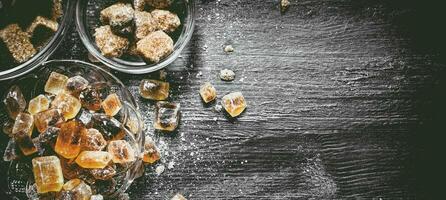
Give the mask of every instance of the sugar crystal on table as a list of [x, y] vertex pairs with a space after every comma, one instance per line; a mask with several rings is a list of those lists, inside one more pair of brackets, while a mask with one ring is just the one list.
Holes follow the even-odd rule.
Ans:
[[64, 122], [64, 119], [62, 115], [61, 110], [57, 109], [50, 109], [38, 113], [34, 115], [34, 119], [35, 125], [37, 129], [40, 133], [42, 133], [46, 131], [48, 127], [52, 126], [56, 126]]
[[140, 83], [139, 88], [139, 92], [142, 97], [146, 99], [157, 100], [164, 100], [168, 98], [169, 94], [169, 84], [170, 83], [156, 80], [143, 79]]
[[72, 159], [70, 158], [75, 158], [79, 153], [81, 149], [81, 131], [83, 127], [82, 126], [79, 122], [75, 121], [70, 121], [63, 123], [60, 127], [60, 132], [58, 136], [56, 141], [55, 148], [56, 153], [65, 158]]
[[96, 111], [101, 109], [102, 98], [101, 97], [101, 93], [98, 87], [88, 87], [82, 91], [79, 96], [81, 103], [83, 107], [93, 111]]
[[155, 8], [167, 8], [172, 4], [172, 0], [145, 0], [148, 5]]
[[11, 119], [15, 119], [19, 113], [25, 110], [26, 106], [26, 101], [21, 90], [19, 86], [15, 85], [14, 85], [9, 88], [9, 89], [6, 94], [6, 96], [4, 100], [3, 101], [5, 105], [7, 113]]
[[107, 144], [107, 142], [99, 131], [95, 129], [91, 128], [89, 129], [82, 129], [81, 134], [82, 134], [81, 143], [81, 148], [82, 150], [93, 151], [99, 151], [105, 148]]
[[7, 162], [18, 159], [19, 157], [16, 141], [12, 138], [10, 138], [8, 142], [7, 146], [4, 152], [3, 160]]
[[153, 17], [157, 20], [158, 24], [158, 29], [163, 31], [167, 33], [171, 33], [175, 31], [181, 24], [179, 17], [177, 16], [178, 15], [167, 10], [162, 10], [156, 9], [151, 12], [151, 13]]
[[102, 54], [103, 55], [107, 57], [119, 57], [128, 49], [129, 45], [129, 41], [127, 38], [116, 35], [113, 33], [111, 28], [109, 25], [105, 25], [97, 28], [96, 27], [94, 35], [96, 44], [100, 50]]
[[150, 136], [146, 136], [145, 139], [144, 150], [143, 157], [143, 161], [147, 163], [152, 164], [159, 160], [160, 158], [160, 154], [154, 142]]
[[94, 128], [101, 132], [106, 140], [117, 139], [122, 139], [125, 135], [125, 133], [123, 129], [122, 130], [122, 125], [118, 120], [114, 118], [101, 113], [97, 113], [99, 114], [94, 114], [92, 118], [92, 128]]
[[110, 25], [114, 33], [118, 34], [127, 35], [131, 33], [133, 29], [133, 25], [134, 11], [130, 3], [117, 3], [115, 4], [110, 6], [104, 9], [100, 12], [100, 19], [102, 23]]
[[0, 30], [0, 38], [5, 44], [14, 59], [16, 63], [22, 63], [28, 60], [38, 52], [34, 47], [30, 40], [30, 35], [22, 30], [18, 24], [11, 24], [7, 26], [2, 30]]
[[140, 56], [145, 60], [149, 62], [157, 63], [162, 59], [166, 57], [173, 52], [173, 47], [174, 43], [171, 37], [162, 31], [161, 30], [157, 31], [156, 31], [149, 34], [145, 37], [137, 42], [137, 51]]
[[104, 111], [108, 116], [114, 116], [121, 110], [122, 106], [121, 102], [117, 94], [114, 93], [107, 96], [107, 97], [101, 104]]
[[111, 161], [112, 157], [108, 152], [102, 151], [82, 151], [76, 159], [75, 162], [80, 166], [84, 168], [87, 168], [92, 169], [99, 168], [101, 169], [107, 166], [110, 161]]
[[96, 179], [102, 180], [106, 180], [110, 179], [114, 176], [116, 175], [116, 170], [114, 166], [110, 165], [109, 165], [102, 169], [92, 169], [90, 170], [90, 174]]
[[178, 193], [178, 195], [177, 193], [174, 197], [173, 196], [171, 200], [187, 200], [184, 196]]
[[200, 95], [205, 103], [207, 103], [212, 101], [216, 99], [217, 95], [216, 90], [209, 82], [207, 82], [201, 86], [200, 89]]
[[44, 111], [48, 109], [50, 104], [50, 99], [44, 95], [41, 94], [34, 98], [29, 101], [28, 110], [28, 112], [34, 115], [37, 113]]
[[34, 177], [37, 187], [37, 193], [57, 192], [61, 190], [64, 182], [61, 165], [60, 164], [60, 160], [55, 156], [45, 156], [43, 157], [37, 157], [32, 160], [33, 169]]
[[135, 37], [138, 41], [139, 40], [143, 38], [149, 34], [157, 30], [158, 26], [158, 21], [154, 18], [150, 12], [140, 11], [135, 11], [135, 26], [136, 28], [135, 33]]
[[224, 96], [222, 99], [222, 105], [229, 114], [231, 117], [235, 117], [241, 114], [245, 109], [247, 105], [244, 97], [241, 92], [234, 92]]
[[34, 126], [34, 119], [32, 115], [28, 113], [22, 112], [18, 114], [15, 120], [12, 131], [12, 135], [14, 135], [20, 132], [22, 132], [26, 133], [30, 136], [31, 136]]
[[56, 95], [64, 91], [65, 86], [68, 79], [68, 77], [62, 74], [56, 72], [52, 72], [49, 77], [45, 85], [44, 90], [45, 92]]
[[109, 142], [107, 149], [111, 156], [114, 163], [127, 163], [132, 162], [136, 160], [136, 158], [134, 150], [130, 144], [127, 141], [123, 140], [115, 140]]
[[37, 149], [30, 135], [31, 134], [29, 134], [25, 132], [21, 131], [14, 135], [14, 137], [20, 149], [25, 156], [27, 156], [33, 154], [37, 152]]
[[69, 191], [70, 192], [72, 197], [71, 199], [74, 200], [90, 200], [91, 195], [92, 197], [92, 192], [91, 187], [81, 180], [76, 178], [77, 179], [72, 179], [64, 184], [63, 186], [63, 190], [65, 191]]
[[157, 102], [155, 110], [155, 117], [154, 128], [158, 130], [167, 131], [174, 131], [177, 127], [179, 123], [180, 113], [180, 104], [165, 102], [167, 101], [160, 101], [162, 102]]
[[68, 120], [74, 118], [78, 113], [81, 108], [81, 102], [75, 97], [69, 94], [63, 93], [59, 93], [51, 103], [51, 107], [60, 109], [65, 120]]
[[67, 81], [65, 88], [65, 91], [70, 94], [77, 97], [81, 91], [85, 89], [88, 85], [89, 84], [88, 80], [87, 80], [81, 76], [77, 75], [79, 76], [70, 77]]

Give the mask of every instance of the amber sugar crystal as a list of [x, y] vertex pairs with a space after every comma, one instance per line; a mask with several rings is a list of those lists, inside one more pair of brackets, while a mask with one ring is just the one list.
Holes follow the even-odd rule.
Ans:
[[34, 115], [35, 114], [44, 111], [48, 109], [50, 104], [50, 100], [44, 95], [40, 95], [30, 100], [28, 107], [28, 112]]
[[88, 129], [82, 129], [81, 133], [82, 135], [81, 142], [81, 146], [82, 150], [93, 151], [99, 151], [105, 148], [107, 144], [107, 142], [104, 138], [102, 134], [96, 129], [92, 128]]
[[120, 100], [117, 94], [113, 93], [113, 94], [108, 95], [106, 99], [101, 104], [104, 111], [108, 116], [113, 116], [117, 114], [120, 110], [122, 107], [121, 101]]
[[90, 186], [88, 185], [83, 181], [79, 179], [75, 178], [67, 182], [63, 185], [63, 190], [65, 191], [69, 191], [69, 192], [73, 198], [70, 199], [74, 200], [90, 200], [90, 198], [92, 195], [92, 191]]
[[31, 137], [27, 132], [21, 131], [14, 135], [14, 137], [20, 149], [25, 156], [27, 156], [33, 154], [37, 152], [37, 149]]
[[112, 157], [108, 152], [102, 151], [82, 151], [76, 159], [75, 162], [80, 166], [83, 168], [87, 168], [92, 169], [99, 168], [101, 169], [107, 166], [110, 161], [111, 161]]
[[174, 131], [177, 127], [179, 125], [180, 113], [180, 104], [167, 102], [165, 101], [161, 101], [156, 103], [155, 117], [154, 128], [158, 130], [167, 131]]
[[212, 101], [216, 99], [217, 95], [216, 89], [208, 82], [205, 82], [200, 88], [200, 95], [205, 103], [211, 102]]
[[64, 157], [69, 159], [74, 158], [78, 155], [81, 149], [81, 131], [83, 127], [82, 126], [79, 122], [75, 121], [69, 121], [67, 122], [62, 124], [60, 128], [60, 132], [57, 138], [55, 146], [55, 152], [60, 155]]
[[125, 163], [132, 162], [136, 160], [136, 158], [134, 150], [128, 142], [124, 140], [116, 140], [111, 142], [110, 141], [107, 149], [111, 156], [114, 163]]
[[244, 97], [241, 92], [234, 92], [224, 96], [222, 99], [222, 105], [231, 117], [236, 117], [240, 115], [245, 109], [247, 105]]
[[28, 113], [22, 112], [18, 114], [15, 120], [15, 122], [12, 129], [12, 135], [14, 135], [19, 132], [24, 132], [29, 134], [27, 135], [31, 135], [34, 127], [34, 119], [32, 115]]
[[146, 99], [155, 100], [164, 100], [168, 98], [169, 92], [169, 83], [167, 82], [159, 81], [155, 80], [143, 79], [140, 84], [139, 87], [139, 92], [142, 97]]
[[150, 136], [146, 136], [145, 139], [144, 150], [143, 161], [147, 163], [152, 164], [159, 160], [160, 158], [160, 154], [157, 147], [156, 148], [155, 144]]
[[51, 102], [51, 107], [53, 108], [57, 108], [61, 110], [63, 115], [66, 120], [74, 118], [77, 115], [81, 108], [81, 102], [75, 97], [69, 94], [65, 93], [61, 93], [56, 96], [56, 97], [52, 103]]
[[45, 85], [44, 90], [45, 92], [58, 95], [57, 94], [61, 93], [64, 89], [65, 88], [68, 77], [62, 74], [56, 72], [52, 72], [49, 77]]
[[61, 190], [64, 182], [62, 171], [59, 158], [55, 156], [47, 156], [43, 157], [37, 157], [32, 160], [33, 170], [35, 180], [37, 187], [37, 193], [57, 192]]
[[51, 109], [49, 110], [43, 111], [38, 113], [34, 115], [34, 122], [37, 129], [40, 133], [42, 133], [46, 131], [48, 127], [58, 125], [65, 121], [64, 120], [61, 111], [58, 109]]

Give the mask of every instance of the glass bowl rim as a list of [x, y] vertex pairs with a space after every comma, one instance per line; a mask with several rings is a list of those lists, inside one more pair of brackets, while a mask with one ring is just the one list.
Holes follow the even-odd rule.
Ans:
[[49, 58], [59, 46], [63, 40], [66, 34], [66, 31], [70, 26], [72, 22], [73, 12], [75, 4], [73, 0], [65, 0], [67, 3], [66, 8], [62, 17], [59, 28], [42, 50], [41, 50], [25, 62], [18, 65], [8, 70], [0, 71], [0, 80], [6, 80], [16, 78], [20, 76], [29, 72], [39, 66]]
[[87, 0], [78, 0], [77, 2], [75, 15], [76, 27], [82, 42], [89, 52], [97, 59], [106, 66], [118, 71], [130, 74], [144, 74], [156, 71], [161, 69], [167, 66], [177, 59], [180, 54], [190, 40], [193, 34], [195, 22], [195, 0], [186, 0], [188, 13], [186, 17], [187, 21], [186, 24], [184, 24], [182, 32], [180, 36], [174, 45], [174, 51], [170, 55], [163, 59], [158, 63], [140, 65], [135, 64], [131, 64], [131, 62], [123, 62], [108, 58], [102, 55], [99, 51], [95, 46], [94, 41], [90, 40], [88, 36], [89, 34], [86, 29], [84, 25], [85, 17], [84, 17], [86, 10], [82, 10], [82, 6], [86, 6]]

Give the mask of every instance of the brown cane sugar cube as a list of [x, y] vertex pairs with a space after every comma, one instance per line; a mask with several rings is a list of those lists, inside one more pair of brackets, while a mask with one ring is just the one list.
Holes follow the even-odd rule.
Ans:
[[170, 38], [171, 37], [162, 31], [156, 31], [151, 33], [139, 41], [137, 43], [137, 50], [140, 55], [141, 56], [147, 61], [155, 63], [157, 63], [162, 59], [166, 57], [171, 53], [173, 52], [173, 40]]
[[37, 152], [37, 149], [31, 137], [28, 133], [24, 132], [19, 132], [15, 134], [14, 137], [19, 147], [24, 155], [27, 156], [33, 154]]
[[117, 3], [115, 4], [110, 6], [104, 9], [100, 12], [100, 19], [103, 24], [108, 24], [111, 28], [114, 33], [119, 34], [126, 35], [131, 33], [133, 29], [133, 25], [134, 11], [130, 3]]
[[45, 85], [44, 91], [51, 94], [55, 94], [56, 95], [60, 93], [64, 90], [68, 77], [62, 74], [56, 72], [52, 72], [49, 77]]
[[133, 0], [133, 6], [135, 11], [143, 11], [145, 7], [146, 3], [145, 1], [147, 0]]
[[58, 109], [48, 109], [50, 110], [43, 111], [38, 113], [34, 115], [34, 122], [37, 129], [40, 133], [42, 133], [46, 131], [48, 127], [52, 126], [56, 126], [64, 122], [64, 119], [60, 110]]
[[101, 113], [98, 113], [93, 115], [91, 123], [92, 123], [92, 128], [94, 128], [101, 132], [105, 139], [108, 140], [117, 140], [122, 139], [125, 135], [121, 122], [114, 118]]
[[96, 111], [101, 109], [101, 105], [102, 101], [101, 94], [100, 90], [96, 87], [88, 87], [82, 91], [79, 96], [81, 103], [83, 107], [93, 111]]
[[184, 196], [178, 193], [178, 195], [177, 193], [174, 197], [173, 196], [171, 200], [187, 200]]
[[167, 131], [174, 131], [177, 127], [179, 123], [180, 113], [180, 104], [161, 101], [162, 102], [157, 102], [155, 112], [155, 117], [154, 128], [158, 130]]
[[150, 12], [140, 11], [135, 11], [135, 16], [134, 18], [136, 30], [135, 31], [135, 36], [137, 40], [143, 39], [145, 37], [151, 33], [157, 30], [158, 26], [158, 21], [154, 18]]
[[37, 187], [37, 193], [57, 192], [61, 190], [64, 182], [61, 165], [60, 164], [60, 160], [55, 156], [45, 156], [43, 157], [37, 157], [32, 160], [33, 169], [34, 177]]
[[140, 84], [139, 87], [139, 92], [142, 97], [146, 99], [157, 100], [164, 100], [168, 98], [169, 92], [169, 83], [167, 82], [159, 81], [155, 80], [143, 79]]
[[34, 119], [32, 115], [28, 113], [22, 112], [18, 114], [15, 120], [15, 122], [12, 131], [12, 135], [14, 135], [20, 132], [23, 132], [29, 134], [27, 135], [31, 135], [34, 127]]
[[63, 13], [62, 0], [52, 0], [53, 5], [52, 6], [52, 10], [51, 19], [56, 21], [58, 19], [61, 17], [62, 17]]
[[26, 101], [21, 90], [17, 85], [12, 85], [9, 89], [6, 94], [6, 96], [4, 100], [3, 100], [6, 110], [8, 114], [11, 119], [15, 119], [19, 113], [25, 110], [26, 106]]
[[143, 157], [143, 161], [147, 163], [152, 164], [159, 160], [160, 159], [160, 155], [159, 151], [154, 142], [150, 136], [146, 136], [145, 138], [144, 151]]
[[217, 95], [216, 90], [209, 82], [207, 82], [201, 86], [200, 89], [200, 94], [204, 102], [207, 103], [212, 101], [216, 99]]
[[60, 127], [60, 132], [57, 138], [56, 143], [54, 149], [56, 153], [63, 157], [68, 159], [75, 158], [79, 153], [81, 149], [81, 131], [83, 127], [82, 126], [79, 122], [75, 121], [70, 121], [63, 123]]
[[114, 165], [109, 165], [102, 169], [92, 169], [90, 170], [90, 174], [96, 179], [102, 180], [106, 180], [110, 179], [114, 176], [116, 175], [116, 170]]
[[101, 169], [106, 167], [110, 161], [111, 161], [112, 157], [108, 152], [102, 151], [82, 151], [76, 159], [75, 162], [80, 166], [84, 168], [91, 169], [99, 168]]
[[88, 80], [87, 80], [81, 76], [77, 75], [79, 76], [70, 77], [67, 81], [65, 88], [65, 91], [70, 94], [77, 97], [78, 95], [79, 97], [80, 92], [86, 88], [87, 88], [88, 84], [89, 84]]
[[95, 129], [91, 128], [89, 129], [82, 129], [81, 134], [82, 134], [81, 143], [81, 148], [82, 150], [93, 151], [99, 151], [105, 148], [107, 144], [107, 142], [99, 131]]
[[132, 162], [136, 160], [136, 158], [134, 150], [130, 144], [127, 141], [123, 140], [113, 140], [115, 141], [110, 141], [107, 148], [108, 151], [112, 157], [112, 161], [115, 163], [127, 163]]
[[167, 8], [172, 4], [172, 0], [146, 0], [147, 5], [148, 5], [152, 7], [161, 9], [163, 8]]
[[167, 10], [162, 10], [156, 9], [151, 12], [152, 16], [157, 20], [158, 24], [158, 29], [168, 33], [174, 32], [181, 24], [181, 22], [177, 14], [171, 12]]
[[63, 190], [65, 191], [69, 191], [72, 197], [71, 199], [74, 200], [90, 200], [91, 195], [92, 197], [92, 192], [91, 187], [81, 180], [76, 178], [77, 179], [72, 179], [64, 184], [63, 186]]
[[241, 92], [234, 92], [224, 96], [222, 99], [222, 105], [232, 118], [240, 115], [245, 109], [247, 105], [244, 97]]
[[122, 106], [121, 102], [117, 94], [113, 93], [113, 94], [108, 95], [106, 99], [101, 104], [104, 111], [108, 116], [114, 116], [121, 110]]
[[46, 18], [41, 16], [37, 16], [35, 19], [27, 29], [28, 34], [31, 35], [33, 34], [37, 27], [41, 26], [45, 27], [49, 29], [53, 32], [56, 32], [58, 28], [58, 24], [57, 22]]
[[18, 24], [11, 24], [7, 26], [2, 30], [0, 30], [0, 39], [2, 39], [14, 59], [16, 63], [22, 63], [28, 60], [37, 53], [37, 51], [34, 47], [30, 40], [30, 35], [22, 30], [19, 26]]
[[30, 100], [28, 107], [28, 112], [34, 115], [40, 112], [44, 111], [48, 109], [50, 104], [50, 99], [44, 95], [40, 95]]
[[6, 148], [5, 149], [3, 159], [6, 163], [7, 162], [14, 160], [17, 160], [19, 157], [19, 155], [16, 142], [13, 138], [9, 138], [11, 139], [9, 140]]
[[60, 109], [65, 120], [71, 119], [73, 118], [77, 115], [81, 108], [81, 104], [79, 100], [75, 97], [69, 94], [63, 93], [59, 93], [51, 103], [51, 107], [54, 108]]
[[94, 33], [96, 45], [97, 45], [103, 55], [107, 57], [120, 57], [127, 50], [129, 45], [129, 41], [127, 38], [116, 35], [112, 32], [111, 28], [109, 25], [105, 25], [95, 29], [95, 33]]

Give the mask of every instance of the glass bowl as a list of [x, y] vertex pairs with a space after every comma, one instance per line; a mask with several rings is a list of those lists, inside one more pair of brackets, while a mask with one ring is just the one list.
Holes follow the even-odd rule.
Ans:
[[68, 30], [72, 21], [74, 8], [75, 8], [75, 0], [63, 0], [63, 11], [64, 13], [62, 17], [59, 21], [59, 27], [57, 31], [46, 44], [45, 46], [41, 48], [39, 52], [32, 57], [32, 58], [25, 62], [20, 64], [12, 64], [9, 66], [0, 66], [1, 69], [8, 68], [8, 69], [0, 71], [0, 80], [3, 80], [15, 78], [27, 73], [38, 66], [49, 58], [59, 46]]
[[[142, 133], [143, 127], [143, 122], [138, 110], [138, 107], [133, 97], [121, 81], [111, 74], [96, 66], [82, 61], [70, 60], [52, 60], [44, 63], [30, 73], [11, 82], [10, 86], [14, 85], [18, 85], [21, 89], [27, 102], [32, 98], [40, 94], [44, 94], [43, 89], [50, 72], [58, 72], [70, 77], [79, 75], [87, 79], [90, 83], [99, 84], [104, 84], [110, 88], [109, 93], [115, 93], [119, 96], [123, 106], [121, 110], [115, 117], [121, 124], [121, 128], [125, 133], [123, 140], [128, 141], [136, 153], [137, 157], [136, 161], [124, 165], [116, 164], [116, 174], [112, 179], [105, 181], [94, 181], [88, 173], [84, 173], [78, 176], [91, 186], [93, 191], [96, 191], [106, 197], [113, 197], [126, 191], [134, 179], [142, 175], [144, 169], [140, 155], [143, 151], [144, 138]], [[11, 161], [7, 174], [7, 182], [10, 195], [21, 199], [26, 197], [32, 199], [36, 194], [36, 190], [33, 178], [31, 162], [32, 158], [38, 156], [36, 153], [31, 156], [23, 157], [15, 161]], [[2, 115], [1, 119], [7, 118]], [[65, 182], [69, 180], [65, 177]], [[64, 162], [65, 158], [60, 161]]]
[[181, 26], [171, 35], [174, 42], [174, 50], [170, 55], [156, 63], [151, 64], [144, 62], [141, 58], [135, 57], [109, 58], [102, 55], [95, 43], [94, 36], [94, 29], [101, 25], [99, 18], [101, 10], [117, 2], [117, 0], [78, 0], [76, 8], [76, 26], [80, 35], [81, 40], [91, 54], [108, 67], [125, 73], [134, 74], [140, 74], [149, 73], [163, 68], [173, 62], [179, 55], [190, 39], [193, 33], [195, 7], [194, 0], [175, 0], [170, 10], [173, 10], [179, 17], [181, 21]]

